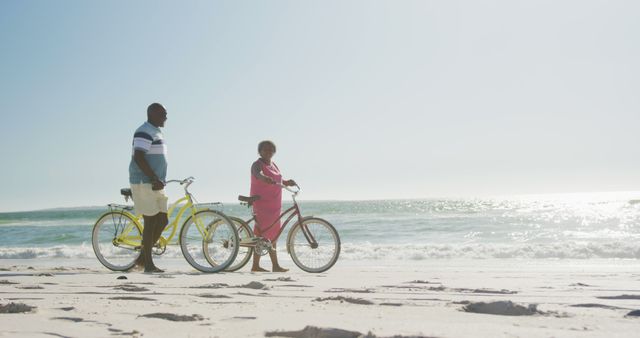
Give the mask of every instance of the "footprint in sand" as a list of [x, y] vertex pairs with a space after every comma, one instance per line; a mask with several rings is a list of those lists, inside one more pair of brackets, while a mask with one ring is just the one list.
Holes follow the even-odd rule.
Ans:
[[640, 295], [630, 295], [622, 294], [624, 295], [614, 296], [606, 296], [596, 297], [600, 299], [623, 300], [635, 300], [640, 299]]
[[54, 317], [50, 319], [59, 320], [63, 320], [75, 322], [81, 322], [85, 320], [83, 318], [75, 317]]
[[229, 285], [224, 283], [214, 283], [205, 285], [199, 286], [193, 286], [189, 288], [207, 289], [213, 289], [224, 288], [229, 287]]
[[142, 315], [139, 317], [153, 318], [162, 319], [172, 321], [184, 322], [187, 321], [201, 321], [205, 319], [200, 315], [196, 314], [190, 315], [180, 315], [169, 313], [151, 313], [149, 314]]
[[225, 295], [207, 294], [198, 294], [197, 297], [208, 298], [216, 298], [214, 299], [223, 298], [232, 298], [232, 297]]
[[592, 303], [585, 303], [583, 304], [579, 304], [569, 305], [572, 307], [592, 308], [598, 308], [614, 310], [623, 309], [628, 310], [628, 308], [624, 308], [620, 307], [606, 305], [602, 304]]
[[7, 280], [0, 280], [0, 285], [12, 285], [19, 284], [19, 283]]
[[[317, 337], [328, 338], [359, 338], [363, 337], [370, 338], [386, 338], [384, 337], [379, 337], [369, 332], [366, 335], [356, 331], [351, 331], [334, 328], [320, 328], [312, 326], [306, 326], [303, 330], [297, 331], [272, 331], [264, 333], [266, 337], [281, 337], [304, 338], [313, 338]], [[433, 338], [421, 335], [411, 336], [396, 335], [387, 338]]]
[[497, 315], [516, 316], [544, 315], [546, 313], [537, 310], [537, 304], [530, 304], [526, 307], [521, 305], [516, 304], [510, 301], [498, 301], [486, 303], [484, 302], [470, 303], [461, 309], [466, 312]]
[[371, 289], [353, 289], [337, 288], [334, 288], [327, 290], [324, 292], [331, 293], [376, 293]]
[[234, 286], [236, 288], [244, 288], [260, 290], [268, 290], [269, 288], [268, 286], [260, 282], [254, 281], [250, 282], [250, 283], [242, 285]]
[[56, 308], [63, 311], [70, 311], [75, 310], [75, 307], [71, 306], [72, 307], [66, 307]]
[[313, 300], [314, 301], [318, 302], [327, 301], [337, 301], [350, 303], [354, 304], [365, 305], [373, 305], [374, 303], [368, 300], [357, 298], [338, 296], [334, 296], [336, 297], [327, 297], [323, 298], [319, 297]]
[[119, 296], [115, 297], [111, 297], [107, 299], [114, 300], [124, 300], [143, 301], [156, 301], [156, 299], [149, 298], [145, 297], [125, 296]]
[[130, 284], [126, 284], [118, 286], [117, 286], [112, 289], [116, 290], [120, 290], [130, 292], [142, 292], [149, 291], [149, 289]]
[[22, 303], [15, 303], [11, 302], [11, 303], [3, 305], [0, 305], [0, 314], [19, 313], [27, 313], [31, 312], [37, 308], [34, 306], [27, 305]]
[[630, 312], [625, 316], [636, 316], [634, 317], [640, 316], [640, 310], [635, 310]]
[[279, 278], [271, 279], [266, 279], [263, 281], [274, 281], [291, 282], [296, 282], [290, 277], [277, 277]]

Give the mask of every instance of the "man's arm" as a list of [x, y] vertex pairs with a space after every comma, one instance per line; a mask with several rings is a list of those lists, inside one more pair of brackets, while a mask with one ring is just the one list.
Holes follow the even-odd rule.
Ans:
[[146, 176], [150, 178], [152, 183], [152, 190], [160, 190], [164, 188], [164, 182], [161, 182], [151, 168], [145, 158], [145, 152], [141, 150], [136, 149], [134, 152], [134, 161]]

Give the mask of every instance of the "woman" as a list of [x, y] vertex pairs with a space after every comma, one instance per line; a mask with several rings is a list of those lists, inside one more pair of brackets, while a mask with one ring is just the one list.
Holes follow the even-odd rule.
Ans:
[[[274, 143], [267, 140], [259, 143], [258, 147], [258, 151], [260, 158], [253, 163], [251, 167], [251, 196], [260, 196], [260, 198], [253, 203], [253, 209], [256, 219], [256, 224], [254, 228], [255, 235], [269, 239], [272, 243], [273, 249], [268, 252], [271, 259], [273, 272], [285, 272], [289, 270], [282, 267], [278, 264], [275, 239], [280, 230], [281, 197], [282, 193], [280, 184], [287, 186], [292, 186], [296, 185], [295, 180], [282, 180], [282, 176], [280, 171], [276, 164], [271, 161], [276, 151], [276, 147]], [[252, 271], [257, 272], [266, 272], [267, 270], [260, 267], [260, 256], [254, 252]]]

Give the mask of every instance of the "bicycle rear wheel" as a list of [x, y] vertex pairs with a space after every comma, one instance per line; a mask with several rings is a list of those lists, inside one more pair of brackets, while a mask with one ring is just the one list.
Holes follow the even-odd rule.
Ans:
[[110, 211], [101, 216], [94, 226], [92, 233], [92, 244], [94, 252], [99, 261], [107, 268], [114, 271], [124, 271], [131, 268], [141, 253], [140, 249], [142, 240], [141, 230], [129, 214], [121, 211]]
[[306, 218], [300, 223], [296, 223], [290, 232], [287, 241], [288, 250], [295, 264], [301, 269], [307, 272], [314, 273], [324, 272], [333, 266], [336, 262], [340, 253], [340, 239], [338, 234], [334, 227], [328, 222], [319, 218]]
[[[253, 251], [253, 247], [249, 245], [251, 242], [253, 237], [253, 233], [251, 229], [246, 222], [239, 218], [235, 217], [230, 217], [235, 226], [237, 230], [239, 241], [239, 250], [237, 255], [233, 263], [228, 266], [224, 271], [236, 271], [240, 269], [245, 266], [250, 259], [252, 255]], [[212, 265], [216, 263], [209, 261]]]
[[[228, 217], [220, 212], [212, 210], [201, 210], [188, 218], [184, 223], [181, 230], [179, 239], [182, 252], [187, 262], [199, 271], [212, 273], [222, 271], [233, 262], [238, 252], [238, 236], [237, 231], [232, 222]], [[209, 263], [209, 261], [217, 263], [214, 265]]]

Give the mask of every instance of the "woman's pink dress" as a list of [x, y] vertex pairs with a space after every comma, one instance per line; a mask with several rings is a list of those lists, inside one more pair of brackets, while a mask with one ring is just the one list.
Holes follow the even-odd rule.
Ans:
[[[261, 198], [253, 203], [253, 210], [256, 217], [256, 225], [253, 232], [258, 236], [274, 241], [280, 230], [281, 225], [279, 218], [281, 212], [282, 200], [282, 189], [278, 184], [282, 184], [282, 176], [278, 168], [272, 161], [269, 166], [259, 159], [258, 161], [262, 167], [262, 174], [273, 179], [277, 184], [271, 184], [261, 181], [252, 174], [251, 177], [251, 187], [250, 192], [251, 196], [257, 195]], [[275, 222], [274, 226], [270, 226]]]

